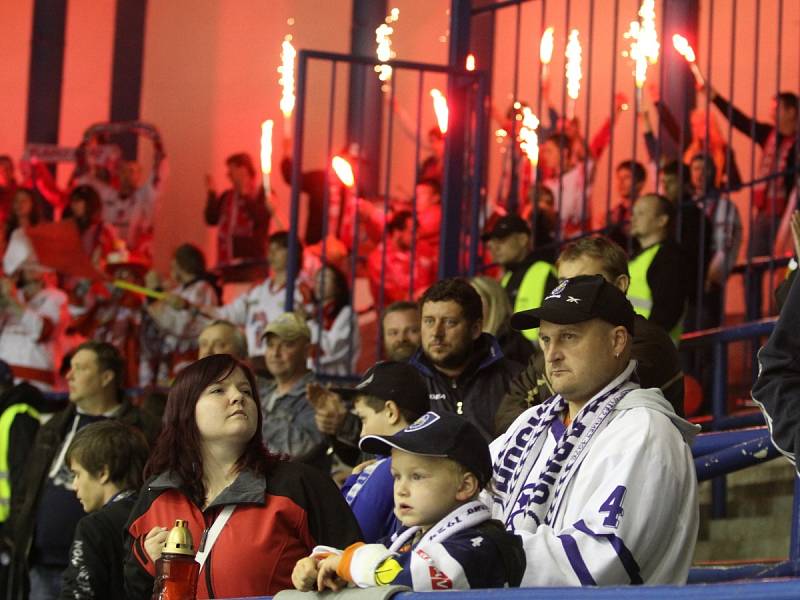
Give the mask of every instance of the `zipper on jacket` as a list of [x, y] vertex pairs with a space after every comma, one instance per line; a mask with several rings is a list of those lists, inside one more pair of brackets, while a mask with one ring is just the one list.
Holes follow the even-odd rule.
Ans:
[[211, 561], [213, 550], [213, 548], [207, 558], [204, 566], [205, 570], [205, 580], [208, 593], [210, 600], [216, 597], [213, 589], [211, 575], [211, 567], [212, 561]]

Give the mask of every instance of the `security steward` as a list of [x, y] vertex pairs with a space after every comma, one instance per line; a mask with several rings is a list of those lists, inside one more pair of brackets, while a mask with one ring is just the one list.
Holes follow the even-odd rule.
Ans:
[[630, 284], [627, 295], [636, 313], [659, 325], [668, 333], [676, 345], [680, 338], [688, 297], [689, 284], [686, 266], [688, 259], [672, 236], [675, 207], [666, 197], [655, 194], [648, 194], [639, 198], [634, 205], [631, 222], [631, 234], [640, 243], [641, 251], [629, 262]]
[[[545, 297], [558, 283], [554, 266], [539, 252], [533, 250], [533, 241], [530, 228], [522, 218], [514, 213], [500, 218], [483, 234], [482, 238], [496, 263], [502, 265], [504, 272], [501, 282], [507, 293], [514, 313], [539, 307]], [[538, 328], [521, 332], [533, 343], [538, 340]]]

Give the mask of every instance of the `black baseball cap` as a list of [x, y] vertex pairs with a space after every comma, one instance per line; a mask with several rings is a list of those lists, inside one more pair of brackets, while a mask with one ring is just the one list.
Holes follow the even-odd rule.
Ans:
[[622, 291], [599, 275], [580, 275], [563, 281], [545, 297], [540, 307], [516, 313], [511, 317], [511, 324], [515, 329], [522, 330], [537, 328], [542, 320], [559, 324], [569, 324], [582, 322], [597, 318], [604, 320], [610, 324], [623, 326], [633, 335], [635, 313], [631, 304]]
[[426, 383], [417, 369], [405, 362], [393, 361], [383, 361], [377, 363], [366, 372], [360, 382], [353, 388], [330, 388], [336, 393], [348, 398], [353, 398], [359, 395], [369, 395], [385, 400], [393, 400], [399, 408], [404, 409], [415, 415], [424, 415], [430, 408], [429, 392]]
[[530, 235], [531, 231], [528, 223], [519, 216], [515, 214], [510, 214], [497, 219], [493, 225], [490, 225], [480, 238], [485, 242], [491, 239], [502, 239], [514, 233], [525, 233]]
[[430, 411], [398, 433], [390, 436], [382, 436], [374, 435], [366, 436], [360, 440], [360, 448], [366, 453], [388, 455], [393, 448], [417, 455], [446, 458], [453, 460], [475, 475], [481, 487], [485, 486], [492, 477], [492, 465], [488, 445], [478, 429], [468, 421], [453, 414]]

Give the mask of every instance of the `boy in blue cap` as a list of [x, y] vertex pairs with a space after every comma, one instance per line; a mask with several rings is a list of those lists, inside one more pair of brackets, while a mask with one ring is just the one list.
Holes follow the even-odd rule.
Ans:
[[360, 446], [366, 453], [391, 454], [394, 483], [395, 515], [404, 527], [395, 534], [375, 544], [356, 543], [343, 551], [319, 546], [312, 556], [299, 561], [293, 574], [294, 587], [302, 591], [331, 589], [337, 590], [348, 584], [365, 587], [394, 584], [407, 585], [417, 591], [518, 586], [524, 567], [524, 557], [519, 539], [505, 531], [500, 523], [491, 520], [489, 510], [477, 497], [491, 477], [491, 462], [487, 444], [474, 426], [459, 416], [429, 412], [398, 433], [388, 436], [372, 435], [362, 438]]
[[[389, 436], [399, 432], [418, 419], [430, 409], [427, 386], [416, 368], [404, 362], [384, 361], [374, 365], [354, 388], [333, 388], [333, 392], [352, 400], [354, 409], [362, 424], [361, 438], [371, 435]], [[399, 528], [399, 523], [394, 514], [393, 483], [390, 457], [381, 457], [376, 460], [358, 466], [343, 484], [342, 491], [361, 528], [364, 542], [373, 543], [392, 534]]]

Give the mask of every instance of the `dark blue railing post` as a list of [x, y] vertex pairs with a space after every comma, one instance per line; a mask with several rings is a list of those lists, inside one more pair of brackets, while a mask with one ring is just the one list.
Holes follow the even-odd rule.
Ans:
[[[448, 75], [447, 96], [449, 112], [449, 120], [445, 143], [444, 168], [444, 182], [442, 200], [442, 221], [439, 254], [439, 279], [458, 275], [460, 270], [460, 241], [464, 175], [465, 165], [465, 143], [467, 124], [467, 93], [464, 76], [452, 72]], [[471, 0], [451, 0], [450, 29], [449, 65], [451, 69], [464, 69], [468, 48], [470, 26]]]
[[795, 472], [794, 487], [793, 508], [792, 512], [791, 535], [790, 539], [789, 558], [792, 561], [797, 561], [800, 557], [800, 478]]
[[289, 312], [294, 310], [294, 295], [295, 283], [300, 266], [300, 250], [297, 232], [299, 231], [299, 209], [304, 129], [304, 122], [308, 55], [306, 51], [301, 50], [298, 54], [298, 64], [296, 80], [296, 87], [295, 128], [293, 144], [292, 181], [291, 198], [290, 202], [288, 258], [286, 288], [285, 310]]
[[487, 110], [489, 77], [483, 73], [477, 86], [477, 97], [474, 103], [476, 112], [475, 116], [476, 126], [475, 146], [471, 168], [471, 220], [468, 273], [471, 277], [477, 274], [478, 252], [480, 233], [480, 209], [484, 196], [484, 186], [480, 184], [485, 181], [484, 172], [485, 174], [484, 157], [487, 149], [488, 127], [488, 119]]
[[28, 85], [26, 136], [26, 143], [58, 143], [63, 73], [67, 4], [67, 0], [36, 0], [34, 3]]
[[[716, 341], [713, 348], [714, 365], [713, 369], [712, 404], [712, 412], [714, 419], [714, 429], [718, 428], [727, 411], [727, 343], [722, 341]], [[712, 519], [724, 518], [726, 514], [726, 507], [727, 493], [725, 475], [712, 479]]]

